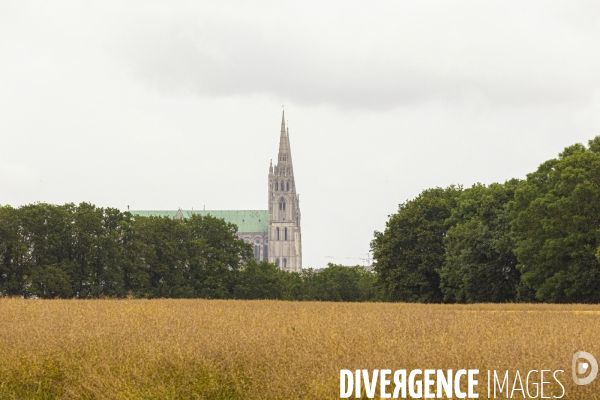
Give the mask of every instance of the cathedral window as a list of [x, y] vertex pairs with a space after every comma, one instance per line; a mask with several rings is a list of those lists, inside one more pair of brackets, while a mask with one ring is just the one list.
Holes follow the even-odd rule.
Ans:
[[279, 266], [280, 262], [279, 264], [279, 259], [278, 257], [275, 261], [276, 265]]
[[287, 182], [286, 185], [286, 191], [289, 191], [289, 182]]
[[279, 240], [280, 240], [280, 232], [279, 228], [276, 228], [276, 239]]
[[286, 269], [287, 267], [287, 260], [285, 257], [283, 260], [283, 268]]
[[284, 240], [287, 241], [288, 239], [288, 232], [287, 228], [288, 227], [284, 228]]
[[256, 245], [254, 247], [254, 258], [258, 261], [260, 261], [260, 246]]
[[284, 191], [285, 190], [284, 183], [285, 182], [281, 181], [281, 185], [280, 188], [281, 186], [281, 191]]
[[264, 261], [268, 261], [268, 245], [264, 245], [263, 248], [263, 259]]
[[279, 205], [279, 209], [281, 210], [285, 210], [286, 208], [285, 201], [282, 197], [282, 199], [280, 199]]
[[278, 182], [276, 182], [275, 189], [277, 192], [278, 190]]

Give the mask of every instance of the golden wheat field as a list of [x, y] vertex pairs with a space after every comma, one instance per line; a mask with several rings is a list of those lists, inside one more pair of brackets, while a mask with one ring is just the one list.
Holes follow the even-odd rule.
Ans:
[[[480, 369], [480, 398], [486, 398], [485, 385], [487, 370], [564, 370], [561, 380], [566, 390], [565, 399], [600, 399], [600, 377], [587, 386], [576, 386], [571, 379], [571, 356], [579, 349], [600, 357], [600, 306], [514, 305], [427, 305], [368, 303], [338, 303], [259, 301], [164, 300], [43, 300], [0, 299], [0, 398], [31, 399], [331, 399], [340, 397], [340, 369]], [[519, 391], [513, 398], [522, 398]]]

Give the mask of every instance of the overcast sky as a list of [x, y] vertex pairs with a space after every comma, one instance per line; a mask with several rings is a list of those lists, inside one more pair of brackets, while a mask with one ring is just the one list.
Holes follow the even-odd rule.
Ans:
[[41, 201], [58, 204], [87, 201], [100, 206], [139, 209], [266, 209], [269, 160], [277, 157], [282, 104], [288, 118], [297, 189], [301, 197], [304, 267], [320, 267], [331, 261], [354, 265], [366, 257], [374, 231], [384, 229], [388, 214], [426, 188], [459, 184], [503, 182], [513, 177], [521, 178], [570, 144], [587, 141], [600, 133], [600, 2], [447, 1], [433, 2], [289, 2], [105, 1], [2, 1], [0, 10], [0, 203], [15, 206]]

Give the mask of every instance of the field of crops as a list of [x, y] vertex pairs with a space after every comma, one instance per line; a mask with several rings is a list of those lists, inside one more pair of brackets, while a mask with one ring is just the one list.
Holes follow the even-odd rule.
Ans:
[[[581, 349], [600, 358], [600, 306], [508, 305], [474, 305], [468, 306], [365, 303], [335, 303], [258, 301], [163, 300], [43, 300], [0, 299], [0, 398], [33, 399], [179, 399], [183, 398], [230, 399], [311, 399], [340, 398], [340, 369], [480, 369], [480, 398], [487, 398], [486, 388], [487, 370], [527, 372], [534, 369], [565, 370], [560, 376], [566, 390], [565, 399], [600, 399], [600, 377], [587, 386], [575, 386], [571, 378], [571, 356]], [[561, 394], [560, 386], [550, 384], [547, 388], [557, 396]], [[519, 391], [513, 398], [523, 398]]]

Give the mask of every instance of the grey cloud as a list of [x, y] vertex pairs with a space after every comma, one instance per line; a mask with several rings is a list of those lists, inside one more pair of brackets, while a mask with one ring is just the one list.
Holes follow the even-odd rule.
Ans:
[[[414, 28], [413, 36], [405, 36], [411, 28], [389, 28], [380, 30], [376, 23], [354, 29], [350, 21], [337, 27], [334, 36], [321, 25], [299, 34], [300, 26], [311, 26], [300, 22], [284, 31], [280, 22], [259, 21], [256, 25], [243, 20], [235, 23], [217, 17], [215, 21], [194, 22], [192, 18], [159, 27], [142, 27], [137, 40], [126, 46], [136, 76], [166, 91], [190, 91], [203, 96], [221, 96], [265, 94], [307, 105], [326, 104], [354, 108], [381, 109], [439, 99], [452, 102], [468, 100], [474, 95], [499, 105], [513, 105], [576, 102], [589, 99], [598, 88], [597, 70], [600, 66], [599, 57], [592, 49], [599, 31], [587, 27], [584, 33], [547, 18], [529, 23], [521, 19], [502, 22], [506, 15], [493, 16], [494, 9], [480, 11], [494, 23], [487, 28], [481, 21], [469, 21], [468, 16], [462, 16], [461, 22], [465, 24], [457, 34], [453, 25], [456, 21], [411, 11], [416, 15], [404, 15], [397, 23], [410, 23]], [[523, 29], [539, 30], [531, 39], [522, 40]], [[435, 28], [419, 26], [429, 17], [434, 18]], [[392, 10], [382, 25], [389, 25], [399, 10]], [[447, 37], [438, 38], [440, 31], [447, 31]], [[262, 22], [273, 25], [265, 28]]]

